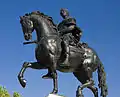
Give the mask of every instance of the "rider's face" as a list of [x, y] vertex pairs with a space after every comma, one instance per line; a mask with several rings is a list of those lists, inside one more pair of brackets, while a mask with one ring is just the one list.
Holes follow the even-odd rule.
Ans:
[[63, 18], [67, 17], [68, 15], [66, 11], [65, 10], [61, 10], [61, 12], [60, 13]]

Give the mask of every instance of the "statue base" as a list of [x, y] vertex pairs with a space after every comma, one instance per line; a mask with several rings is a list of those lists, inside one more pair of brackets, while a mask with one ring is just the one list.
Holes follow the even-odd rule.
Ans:
[[62, 96], [55, 94], [50, 94], [47, 96], [45, 97], [64, 97], [66, 96]]

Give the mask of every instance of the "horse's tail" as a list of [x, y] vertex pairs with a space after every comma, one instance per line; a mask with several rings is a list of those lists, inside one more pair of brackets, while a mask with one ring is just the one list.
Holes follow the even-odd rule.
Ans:
[[101, 95], [102, 97], [106, 97], [108, 94], [108, 88], [106, 82], [106, 74], [104, 70], [104, 67], [101, 61], [100, 64], [98, 66], [98, 78], [99, 84], [98, 85], [100, 89], [101, 87]]

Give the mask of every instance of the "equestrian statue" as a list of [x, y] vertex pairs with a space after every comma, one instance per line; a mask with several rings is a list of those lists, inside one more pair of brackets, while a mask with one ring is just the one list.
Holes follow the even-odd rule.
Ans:
[[[24, 62], [20, 71], [18, 75], [18, 79], [23, 88], [24, 87], [26, 86], [26, 81], [24, 78], [24, 72], [25, 72], [27, 68], [38, 69], [48, 69], [48, 73], [47, 74], [42, 76], [42, 78], [47, 79], [53, 79], [53, 89], [51, 93], [55, 94], [59, 93], [58, 92], [57, 70], [64, 73], [66, 72], [70, 72], [74, 74], [74, 76], [83, 84], [80, 86], [78, 86], [76, 93], [76, 97], [84, 97], [82, 91], [84, 88], [88, 88], [93, 92], [94, 96], [94, 97], [98, 97], [98, 88], [94, 86], [93, 74], [97, 69], [98, 75], [99, 87], [101, 90], [101, 96], [103, 97], [107, 97], [108, 93], [108, 90], [106, 82], [106, 74], [104, 70], [104, 67], [97, 54], [94, 49], [90, 47], [87, 43], [84, 43], [80, 42], [80, 38], [82, 34], [82, 30], [78, 27], [76, 23], [76, 19], [70, 16], [68, 10], [63, 8], [60, 11], [60, 15], [62, 16], [63, 20], [63, 21], [58, 24], [59, 25], [54, 24], [52, 17], [49, 16], [39, 11], [35, 11], [30, 13], [26, 13], [24, 16], [20, 16], [20, 22], [24, 36], [24, 39], [28, 42], [24, 42], [24, 44], [28, 44], [35, 43], [36, 45], [35, 52], [36, 62]], [[36, 40], [32, 41], [32, 32], [35, 30], [37, 38]]]

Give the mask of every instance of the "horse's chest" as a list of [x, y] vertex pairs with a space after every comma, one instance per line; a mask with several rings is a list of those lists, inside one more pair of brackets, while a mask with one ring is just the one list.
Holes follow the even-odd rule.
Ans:
[[55, 51], [56, 45], [57, 47], [55, 39], [48, 39], [48, 48], [53, 51]]
[[35, 51], [36, 53], [36, 59], [39, 60], [43, 61], [43, 62], [49, 58], [51, 54], [54, 55], [55, 55], [56, 51], [56, 43], [55, 39], [46, 39], [48, 40], [45, 39], [41, 40], [41, 41], [37, 46]]

